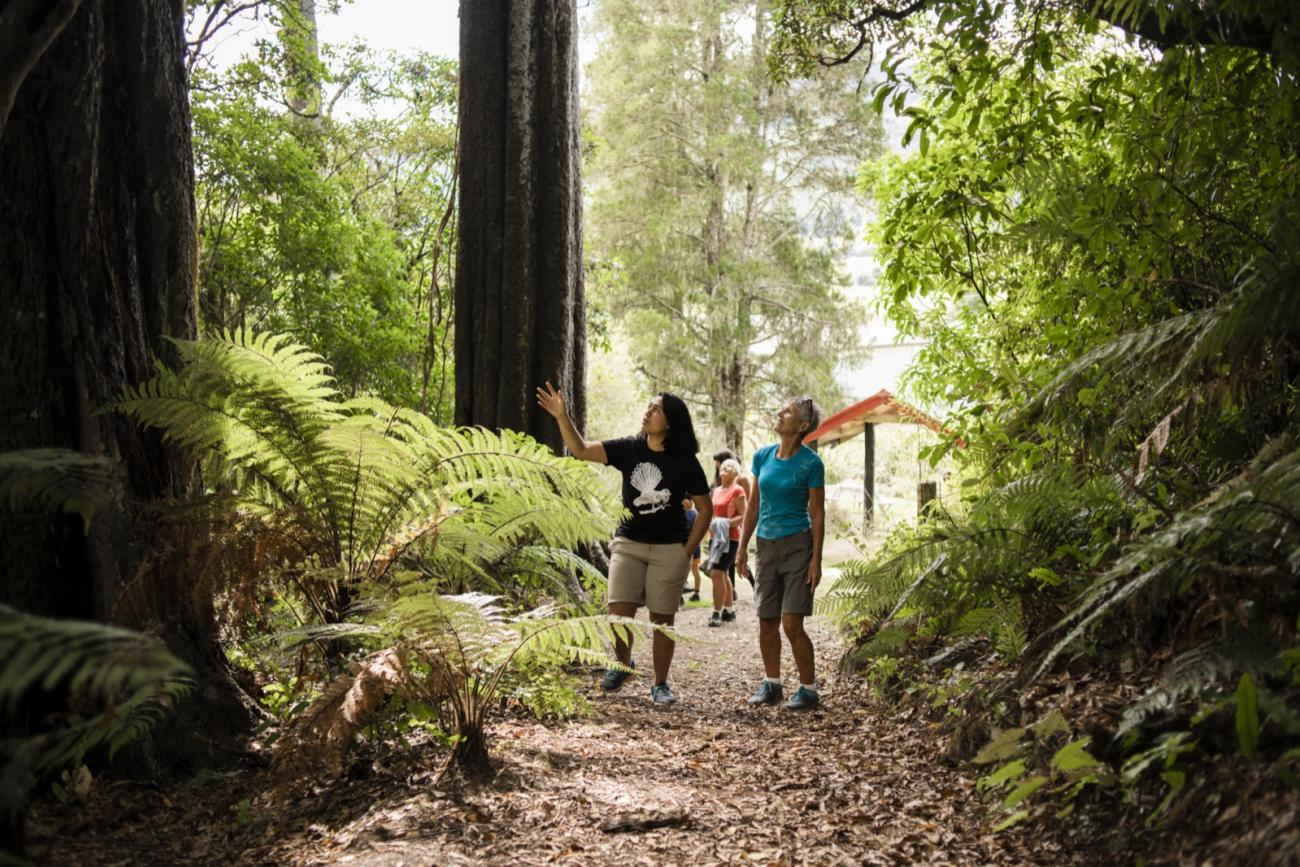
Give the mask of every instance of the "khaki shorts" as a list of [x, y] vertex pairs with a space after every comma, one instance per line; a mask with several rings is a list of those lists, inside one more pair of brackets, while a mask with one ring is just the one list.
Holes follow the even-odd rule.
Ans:
[[646, 606], [651, 613], [671, 616], [676, 613], [681, 603], [681, 593], [688, 575], [690, 562], [683, 544], [650, 544], [637, 542], [621, 537], [615, 537], [611, 544], [608, 589], [608, 602], [632, 603]]
[[786, 614], [811, 615], [813, 611], [813, 592], [807, 583], [807, 571], [812, 557], [812, 535], [810, 529], [775, 540], [758, 539], [756, 552], [757, 562], [756, 580], [757, 616], [762, 619], [774, 619]]

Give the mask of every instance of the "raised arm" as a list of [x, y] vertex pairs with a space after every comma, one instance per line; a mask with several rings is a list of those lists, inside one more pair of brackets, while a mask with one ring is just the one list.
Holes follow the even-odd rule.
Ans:
[[564, 398], [556, 390], [549, 380], [545, 388], [537, 387], [537, 401], [539, 406], [556, 419], [565, 445], [571, 455], [581, 460], [604, 464], [608, 462], [603, 444], [599, 441], [588, 441], [577, 431], [568, 413]]

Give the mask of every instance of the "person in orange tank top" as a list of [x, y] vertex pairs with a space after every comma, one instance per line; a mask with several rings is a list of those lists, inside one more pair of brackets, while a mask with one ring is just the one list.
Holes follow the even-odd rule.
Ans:
[[733, 565], [740, 539], [741, 529], [747, 506], [747, 499], [744, 489], [736, 482], [741, 470], [739, 464], [735, 459], [726, 459], [720, 466], [719, 483], [710, 493], [714, 513], [710, 531], [714, 536], [710, 546], [710, 555], [707, 563], [713, 588], [713, 611], [709, 623], [710, 627], [735, 620], [734, 601], [734, 588], [728, 574]]

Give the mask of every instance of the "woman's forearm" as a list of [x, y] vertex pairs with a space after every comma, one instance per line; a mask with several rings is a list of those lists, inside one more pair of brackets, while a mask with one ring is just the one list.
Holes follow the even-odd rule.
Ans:
[[556, 418], [564, 444], [572, 456], [581, 460], [594, 460], [593, 447], [599, 444], [588, 442], [577, 430], [566, 410]]
[[756, 489], [752, 497], [750, 497], [744, 515], [741, 544], [739, 549], [746, 550], [754, 531], [759, 509], [759, 497], [756, 484]]
[[812, 541], [812, 558], [814, 562], [820, 563], [823, 549], [825, 525], [825, 511], [824, 488], [810, 489], [809, 506], [809, 515], [811, 523]]

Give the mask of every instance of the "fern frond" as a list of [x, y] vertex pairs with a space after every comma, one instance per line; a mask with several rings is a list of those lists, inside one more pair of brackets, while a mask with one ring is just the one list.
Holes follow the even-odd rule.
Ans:
[[1048, 671], [1057, 657], [1118, 606], [1138, 594], [1192, 583], [1196, 578], [1254, 563], [1256, 581], [1271, 582], [1276, 592], [1300, 572], [1300, 452], [1292, 442], [1283, 438], [1265, 445], [1244, 472], [1223, 484], [1197, 505], [1179, 512], [1167, 525], [1131, 545], [1120, 559], [1092, 584], [1057, 628], [1067, 631], [1038, 666], [1035, 678]]
[[609, 533], [621, 513], [617, 502], [603, 489], [592, 467], [556, 455], [530, 438], [513, 432], [441, 428], [426, 417], [370, 397], [340, 401], [322, 359], [284, 337], [237, 332], [177, 344], [186, 365], [175, 372], [161, 367], [153, 379], [124, 393], [116, 409], [157, 429], [203, 460], [205, 471], [233, 486], [243, 506], [282, 516], [278, 522], [310, 537], [303, 546], [321, 559], [319, 575], [339, 566], [335, 580], [348, 582], [381, 579], [397, 561], [407, 556], [434, 557], [472, 582], [501, 584], [498, 568], [531, 544], [574, 549]]
[[91, 622], [55, 620], [31, 615], [0, 605], [0, 685], [0, 710], [10, 717], [33, 688], [92, 700], [104, 710], [88, 718], [26, 740], [19, 748], [25, 765], [37, 774], [78, 761], [89, 749], [106, 742], [111, 752], [149, 728], [162, 716], [163, 708], [190, 691], [189, 668], [155, 640], [135, 632]]
[[107, 459], [72, 450], [45, 448], [0, 453], [0, 508], [12, 512], [34, 511], [61, 512], [80, 515], [87, 529], [94, 515], [114, 499], [120, 492], [120, 481], [114, 465]]
[[1116, 734], [1122, 736], [1145, 721], [1149, 716], [1173, 710], [1183, 698], [1198, 699], [1212, 689], [1223, 687], [1227, 680], [1242, 672], [1257, 672], [1270, 663], [1272, 655], [1267, 645], [1245, 633], [1234, 631], [1229, 637], [1206, 642], [1176, 656], [1165, 668], [1158, 683], [1147, 691], [1144, 696], [1125, 710]]
[[1291, 263], [1277, 268], [1271, 261], [1256, 261], [1239, 273], [1232, 291], [1211, 308], [1187, 312], [1121, 335], [1098, 346], [1061, 368], [1052, 380], [1012, 416], [1010, 432], [1023, 429], [1052, 406], [1072, 398], [1080, 389], [1104, 375], [1117, 377], [1122, 382], [1143, 383], [1132, 391], [1134, 399], [1127, 402], [1116, 427], [1150, 427], [1154, 420], [1166, 414], [1181, 390], [1209, 376], [1219, 376], [1221, 370], [1247, 370], [1274, 353], [1279, 345], [1295, 341], [1300, 332], [1300, 294], [1294, 290], [1300, 271]]

